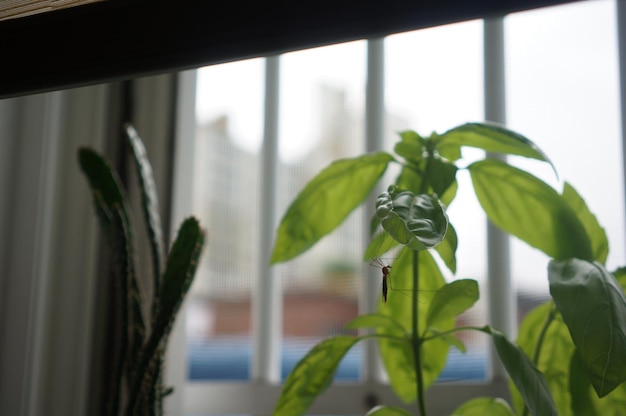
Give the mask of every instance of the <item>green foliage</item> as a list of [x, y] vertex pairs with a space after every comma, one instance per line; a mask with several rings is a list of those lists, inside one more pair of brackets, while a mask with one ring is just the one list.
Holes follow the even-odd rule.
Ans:
[[549, 266], [550, 291], [577, 348], [578, 355], [584, 364], [591, 383], [600, 398], [606, 395], [626, 380], [626, 307], [626, 300], [622, 289], [616, 279], [598, 263], [590, 263], [576, 258], [565, 261], [552, 261]]
[[369, 411], [365, 416], [410, 416], [412, 414], [403, 409], [393, 407], [383, 406], [376, 406]]
[[413, 250], [424, 250], [436, 246], [443, 240], [446, 233], [448, 221], [443, 207], [437, 198], [426, 194], [416, 195], [409, 191], [401, 191], [392, 187], [389, 191], [381, 194], [376, 201], [376, 214], [384, 230], [395, 240]]
[[[546, 302], [536, 307], [528, 313], [518, 330], [517, 344], [529, 357], [533, 357], [533, 362], [543, 374], [554, 399], [559, 415], [567, 415], [571, 410], [571, 396], [568, 386], [570, 361], [563, 357], [571, 357], [575, 348], [566, 326], [557, 311], [553, 302]], [[512, 387], [511, 390], [514, 407], [518, 414], [522, 414], [525, 405], [523, 400], [516, 388]], [[542, 338], [550, 341], [542, 344]], [[540, 338], [537, 334], [543, 334]], [[542, 347], [539, 355], [539, 347]]]
[[[406, 403], [417, 400], [421, 415], [426, 413], [424, 390], [436, 380], [444, 367], [450, 345], [464, 352], [466, 346], [453, 334], [463, 330], [479, 331], [492, 337], [496, 350], [510, 377], [513, 402], [518, 414], [549, 415], [572, 414], [573, 409], [585, 409], [585, 414], [614, 414], [614, 408], [623, 409], [626, 404], [626, 304], [619, 282], [626, 285], [626, 268], [609, 274], [602, 265], [608, 256], [608, 241], [604, 231], [579, 194], [566, 182], [562, 194], [529, 173], [498, 160], [486, 159], [468, 165], [475, 193], [489, 219], [503, 230], [554, 258], [548, 270], [553, 301], [539, 306], [528, 315], [520, 328], [517, 343], [511, 341], [499, 330], [490, 326], [458, 328], [455, 319], [479, 300], [478, 284], [468, 278], [445, 283], [439, 264], [456, 273], [457, 234], [446, 214], [446, 209], [454, 200], [458, 187], [456, 161], [461, 158], [464, 145], [491, 152], [523, 156], [551, 163], [544, 153], [524, 136], [494, 124], [469, 123], [425, 138], [412, 131], [401, 132], [394, 155], [376, 153], [333, 163], [312, 180], [296, 198], [281, 221], [274, 248], [273, 263], [289, 260], [309, 248], [337, 226], [365, 199], [390, 163], [400, 164], [399, 175], [386, 192], [378, 196], [371, 229], [372, 239], [365, 251], [364, 260], [370, 261], [393, 249], [399, 249], [396, 259], [382, 272], [383, 287], [390, 290], [387, 301], [379, 303], [377, 312], [356, 317], [346, 328], [373, 330], [362, 337], [336, 337], [322, 342], [303, 358], [289, 377], [278, 403], [275, 414], [303, 414], [314, 399], [330, 382], [339, 361], [351, 346], [364, 339], [375, 338], [393, 390]], [[457, 408], [453, 415], [513, 415], [513, 411], [503, 399], [477, 398]], [[369, 415], [407, 415], [403, 409], [380, 406], [370, 410]]]
[[389, 163], [393, 158], [388, 154], [382, 152], [351, 159], [347, 159], [336, 161], [317, 175], [302, 191], [288, 209], [286, 214], [278, 229], [278, 237], [271, 258], [272, 263], [282, 262], [293, 258], [312, 247], [317, 241], [340, 225], [351, 212], [366, 198], [385, 171]]
[[495, 329], [491, 328], [489, 332], [491, 333], [497, 352], [509, 375], [523, 398], [526, 405], [533, 415], [557, 415], [557, 410], [546, 381], [543, 375], [520, 348], [507, 339], [505, 335]]
[[430, 328], [437, 325], [438, 323], [446, 321], [459, 315], [471, 307], [479, 298], [479, 293], [477, 281], [470, 279], [460, 279], [447, 284], [436, 292], [430, 304], [426, 319], [426, 326]]
[[[102, 227], [107, 235], [112, 254], [113, 302], [110, 309], [114, 314], [112, 326], [114, 330], [110, 340], [112, 368], [108, 385], [106, 414], [112, 416], [156, 416], [162, 414], [162, 400], [172, 390], [162, 385], [162, 364], [168, 336], [179, 308], [191, 284], [204, 240], [204, 234], [195, 218], [191, 217], [183, 222], [176, 239], [166, 257], [156, 192], [151, 167], [146, 155], [143, 143], [132, 126], [126, 124], [125, 129], [137, 171], [142, 195], [142, 208], [148, 231], [148, 237], [152, 255], [154, 297], [150, 301], [149, 308], [144, 307], [148, 300], [140, 288], [141, 274], [136, 270], [135, 247], [127, 199], [119, 177], [104, 158], [89, 148], [80, 148], [78, 154], [79, 164], [89, 183], [98, 217]], [[150, 308], [151, 315], [148, 320], [142, 315]]]
[[[397, 340], [386, 335], [395, 335], [395, 329], [390, 333], [387, 328], [379, 328], [377, 333], [382, 336], [377, 339], [385, 368], [388, 373], [391, 385], [397, 395], [404, 401], [408, 403], [416, 399], [416, 374], [414, 370], [415, 360], [413, 347], [411, 343], [412, 323], [411, 316], [415, 308], [418, 319], [418, 328], [422, 328], [420, 335], [425, 336], [430, 333], [426, 325], [426, 321], [431, 302], [425, 295], [421, 302], [414, 303], [410, 292], [401, 291], [411, 287], [412, 273], [412, 250], [404, 249], [398, 258], [393, 264], [392, 286], [397, 289], [391, 291], [387, 304], [380, 302], [378, 306], [378, 314], [397, 320], [404, 329], [404, 337]], [[429, 358], [423, 364], [422, 374], [425, 387], [431, 385], [436, 379], [444, 368], [449, 347], [449, 343], [441, 338], [435, 338], [423, 344], [422, 351], [423, 355]], [[433, 294], [445, 285], [445, 281], [435, 261], [428, 251], [420, 252], [419, 271], [419, 289], [425, 293]], [[451, 330], [456, 320], [452, 317], [437, 322], [436, 328], [441, 331]]]
[[515, 414], [505, 400], [498, 398], [493, 398], [481, 397], [470, 400], [453, 411], [452, 416], [483, 416], [487, 415], [492, 416], [514, 416]]
[[316, 397], [329, 386], [332, 381], [335, 372], [342, 358], [359, 339], [354, 337], [346, 336], [337, 336], [325, 340], [314, 347], [296, 366], [285, 382], [283, 389], [285, 393], [281, 396], [274, 412], [275, 416], [283, 415], [287, 416], [303, 414]]
[[468, 167], [478, 200], [492, 222], [509, 233], [558, 260], [574, 257], [591, 260], [593, 256], [590, 242], [584, 227], [573, 210], [557, 192], [547, 184], [528, 173], [500, 161], [488, 159], [474, 163]]

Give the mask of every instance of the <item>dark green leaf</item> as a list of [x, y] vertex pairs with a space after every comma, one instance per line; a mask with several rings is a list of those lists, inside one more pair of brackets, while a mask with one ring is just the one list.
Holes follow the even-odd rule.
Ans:
[[[571, 407], [571, 398], [568, 387], [569, 381], [569, 359], [574, 351], [574, 346], [566, 326], [561, 317], [555, 310], [554, 302], [547, 302], [536, 307], [526, 315], [519, 328], [517, 342], [520, 348], [530, 357], [534, 357], [540, 335], [544, 326], [548, 323], [536, 366], [543, 373], [553, 397], [559, 415], [567, 415]], [[511, 392], [515, 409], [521, 414], [524, 407], [523, 400], [515, 388]]]
[[368, 411], [367, 416], [411, 416], [411, 413], [403, 409], [395, 407], [383, 406], [377, 406]]
[[593, 255], [590, 241], [583, 226], [574, 212], [558, 193], [545, 183], [528, 173], [499, 161], [489, 159], [474, 163], [468, 167], [477, 197], [490, 220], [499, 227], [552, 257], [559, 260], [575, 257], [585, 259], [592, 259]]
[[447, 322], [451, 318], [455, 318], [468, 309], [479, 299], [479, 293], [477, 281], [470, 279], [460, 279], [447, 284], [437, 291], [433, 297], [427, 314], [426, 323], [427, 327], [436, 326], [440, 322]]
[[382, 194], [377, 198], [376, 207], [376, 213], [381, 222], [382, 227], [397, 241], [413, 250], [423, 250], [434, 247], [444, 239], [447, 228], [448, 220], [443, 208], [437, 199], [427, 194], [416, 195], [409, 191], [396, 192], [392, 190]]
[[452, 412], [452, 416], [516, 416], [509, 405], [504, 399], [498, 398], [479, 397], [471, 400], [463, 404]]
[[456, 179], [456, 173], [458, 169], [454, 164], [446, 162], [438, 158], [433, 158], [429, 160], [428, 179], [433, 192], [438, 196], [442, 196], [455, 181]]
[[440, 153], [445, 154], [458, 152], [461, 146], [465, 146], [477, 148], [490, 152], [522, 156], [548, 162], [552, 165], [546, 155], [531, 141], [525, 137], [500, 125], [489, 123], [468, 123], [449, 130], [436, 138], [437, 143], [436, 147]]
[[421, 175], [414, 166], [408, 165], [403, 165], [398, 176], [396, 179], [395, 184], [398, 188], [409, 190], [415, 193], [419, 193], [422, 188], [423, 179]]
[[389, 163], [393, 158], [389, 154], [381, 152], [355, 158], [336, 161], [322, 171], [306, 185], [289, 207], [279, 226], [271, 260], [272, 264], [289, 260], [310, 248], [324, 236], [340, 225], [347, 216], [360, 204], [364, 201], [386, 169]]
[[135, 128], [129, 124], [125, 124], [124, 129], [130, 145], [141, 191], [143, 213], [147, 228], [153, 263], [153, 267], [155, 291], [159, 291], [161, 272], [163, 268], [165, 253], [161, 220], [158, 204], [158, 197], [152, 169], [151, 165], [148, 159], [145, 147]]
[[114, 205], [125, 207], [126, 203], [121, 182], [116, 172], [111, 168], [110, 163], [97, 153], [91, 149], [87, 148], [80, 148], [78, 154], [80, 167], [86, 176], [89, 182], [91, 190], [94, 196], [98, 216], [104, 226], [108, 226], [112, 220], [112, 210]]
[[604, 264], [607, 258], [609, 250], [609, 244], [607, 236], [604, 229], [600, 225], [596, 217], [589, 209], [584, 200], [569, 183], [565, 182], [562, 196], [565, 201], [573, 210], [584, 227], [591, 241], [591, 245], [593, 253], [594, 260]]
[[451, 223], [448, 223], [448, 228], [444, 240], [434, 248], [450, 271], [454, 274], [456, 273], [456, 252], [458, 245], [458, 240], [457, 235], [455, 229]]
[[584, 364], [578, 354], [574, 354], [571, 361], [570, 378], [570, 388], [572, 400], [570, 415], [591, 415], [614, 416], [621, 416], [626, 408], [626, 383], [623, 383], [610, 393], [601, 399], [595, 393], [587, 376]]
[[528, 408], [532, 415], [546, 416], [557, 415], [556, 407], [545, 379], [543, 375], [532, 363], [526, 354], [518, 347], [509, 341], [504, 334], [494, 328], [489, 328], [498, 354], [508, 373], [524, 400]]
[[[403, 401], [408, 402], [416, 400], [414, 362], [414, 358], [410, 340], [402, 341], [380, 338], [379, 342], [380, 352], [393, 389]], [[403, 249], [399, 257], [392, 265], [392, 270], [389, 278], [391, 287], [396, 288], [390, 291], [387, 303], [379, 303], [378, 312], [383, 315], [391, 317], [402, 325], [407, 333], [411, 332], [412, 303], [411, 298], [413, 293], [399, 290], [412, 287], [412, 252], [407, 249]], [[418, 319], [420, 332], [426, 331], [426, 316], [429, 306], [429, 298], [446, 283], [436, 263], [428, 251], [420, 251], [419, 256], [419, 284]], [[428, 357], [422, 361], [423, 365], [424, 386], [427, 387], [435, 381], [445, 366], [449, 345], [447, 341], [440, 339], [432, 339], [422, 346], [423, 357]], [[453, 329], [455, 322], [454, 318], [448, 321], [439, 323], [438, 329], [443, 331]], [[396, 332], [380, 327], [377, 333], [396, 336]]]
[[137, 360], [142, 346], [145, 340], [145, 325], [142, 308], [142, 295], [139, 289], [135, 264], [135, 255], [132, 230], [127, 208], [127, 203], [119, 177], [105, 158], [89, 148], [80, 148], [78, 154], [80, 166], [88, 180], [92, 193], [97, 214], [102, 226], [107, 233], [112, 254], [114, 276], [113, 289], [114, 293], [112, 310], [115, 315], [113, 325], [116, 352], [113, 354], [112, 371], [115, 375], [111, 379], [111, 389], [112, 395], [109, 405], [111, 409], [118, 409], [120, 401], [119, 394], [121, 390], [117, 383], [121, 380], [123, 371], [131, 369], [128, 364]]
[[197, 219], [193, 217], [189, 217], [182, 223], [168, 257], [164, 274], [162, 287], [159, 293], [159, 307], [154, 327], [155, 331], [159, 328], [165, 329], [170, 326], [193, 280], [204, 240], [204, 234]]
[[384, 328], [388, 334], [395, 333], [401, 336], [406, 333], [404, 327], [396, 320], [392, 317], [376, 313], [370, 314], [360, 315], [345, 325], [346, 329], [378, 328]]
[[[134, 364], [133, 378], [130, 384], [130, 392], [129, 397], [133, 400], [137, 400], [144, 381], [144, 375], [149, 368], [157, 363], [160, 352], [160, 347], [164, 344], [168, 337], [175, 319], [176, 315], [193, 280], [204, 240], [204, 233], [201, 229], [198, 221], [193, 217], [188, 217], [182, 224], [168, 256], [160, 292], [158, 294], [158, 306], [149, 338], [145, 344], [140, 357]], [[134, 409], [137, 403], [129, 403], [129, 408]]]
[[591, 382], [599, 397], [603, 397], [626, 380], [626, 301], [622, 288], [611, 274], [599, 262], [592, 263], [576, 259], [564, 261], [551, 261], [549, 267], [550, 291], [582, 359], [585, 364]]
[[573, 414], [571, 410], [575, 409], [579, 414], [592, 415], [600, 414], [596, 406], [597, 397], [593, 391], [592, 387], [586, 372], [585, 366], [578, 353], [574, 353], [571, 359], [570, 366], [569, 388], [568, 391], [572, 397], [570, 410], [568, 413]]
[[439, 198], [442, 203], [447, 207], [450, 206], [450, 205], [456, 196], [458, 188], [458, 182], [455, 180]]
[[343, 335], [329, 338], [318, 344], [303, 357], [289, 375], [285, 383], [273, 414], [275, 416], [290, 416], [303, 415], [316, 397], [330, 385], [339, 364], [344, 356], [354, 344], [360, 339]]
[[616, 270], [612, 273], [625, 292], [626, 290], [626, 267], [621, 267]]

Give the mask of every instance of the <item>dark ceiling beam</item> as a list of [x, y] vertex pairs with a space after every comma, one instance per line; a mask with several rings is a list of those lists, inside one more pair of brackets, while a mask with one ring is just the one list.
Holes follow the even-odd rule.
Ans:
[[223, 0], [217, 1], [168, 0], [109, 0], [102, 2], [0, 22], [0, 45], [2, 56], [0, 67], [0, 98], [15, 96], [193, 68], [201, 66], [378, 36], [488, 16], [496, 15], [568, 2], [561, 0], [332, 0]]

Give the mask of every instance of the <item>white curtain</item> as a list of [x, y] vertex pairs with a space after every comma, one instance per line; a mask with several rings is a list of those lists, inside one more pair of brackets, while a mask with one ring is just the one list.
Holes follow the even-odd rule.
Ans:
[[[41, 94], [0, 101], [0, 366], [0, 415], [58, 415], [77, 416], [97, 412], [98, 377], [104, 369], [97, 362], [103, 350], [106, 317], [103, 312], [106, 299], [100, 289], [107, 286], [100, 280], [108, 278], [103, 260], [103, 240], [95, 217], [89, 190], [77, 162], [77, 149], [81, 146], [89, 146], [109, 156], [121, 154], [117, 150], [121, 129], [122, 84], [116, 83]], [[133, 81], [132, 118], [146, 145], [155, 173], [164, 221], [168, 224], [173, 170], [172, 153], [175, 133], [176, 75], [164, 75]], [[137, 227], [138, 240], [143, 239], [143, 228]], [[130, 187], [131, 199], [136, 200], [136, 189]], [[140, 226], [140, 215], [137, 211], [134, 222]]]

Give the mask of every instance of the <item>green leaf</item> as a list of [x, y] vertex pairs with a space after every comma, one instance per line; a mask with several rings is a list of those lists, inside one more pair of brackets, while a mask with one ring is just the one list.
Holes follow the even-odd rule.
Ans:
[[168, 256], [163, 278], [162, 287], [158, 295], [159, 301], [159, 306], [153, 329], [156, 333], [170, 327], [179, 308], [193, 280], [204, 241], [204, 234], [197, 219], [189, 216], [182, 224]]
[[411, 165], [404, 165], [401, 169], [399, 174], [395, 181], [395, 185], [399, 188], [409, 190], [417, 194], [422, 188], [423, 179], [421, 174], [420, 174], [415, 166]]
[[389, 233], [383, 230], [383, 231], [375, 235], [370, 242], [368, 246], [365, 251], [363, 260], [370, 261], [376, 258], [383, 257], [389, 251], [400, 244], [390, 236]]
[[279, 226], [271, 260], [272, 264], [289, 260], [297, 256], [310, 248], [324, 236], [340, 225], [347, 216], [360, 204], [364, 201], [385, 171], [393, 157], [386, 153], [382, 152], [364, 155], [360, 157], [335, 161], [309, 182], [292, 203], [288, 209]]
[[602, 228], [594, 214], [590, 211], [584, 200], [570, 184], [565, 182], [562, 196], [565, 201], [573, 210], [584, 227], [591, 241], [591, 245], [593, 253], [593, 259], [601, 263], [605, 264], [609, 251], [609, 244], [607, 236], [604, 229]]
[[441, 196], [439, 197], [441, 202], [445, 205], [443, 206], [449, 207], [452, 202], [456, 196], [458, 189], [458, 182], [455, 180]]
[[415, 131], [411, 130], [407, 130], [398, 133], [402, 141], [402, 142], [411, 143], [423, 143], [424, 139]]
[[504, 334], [494, 328], [489, 327], [489, 331], [492, 336], [496, 350], [500, 358], [513, 382], [522, 396], [531, 414], [543, 416], [558, 415], [556, 407], [545, 379], [543, 375], [532, 363], [526, 354], [518, 347], [509, 341]]
[[626, 267], [620, 267], [612, 273], [625, 292], [626, 290]]
[[410, 412], [400, 408], [387, 406], [377, 406], [368, 411], [367, 416], [413, 416]]
[[455, 229], [451, 223], [448, 223], [448, 228], [444, 240], [434, 248], [450, 271], [454, 274], [456, 273], [456, 252], [458, 245], [458, 238]]
[[[414, 362], [413, 352], [409, 338], [403, 341], [379, 338], [380, 352], [393, 389], [400, 398], [407, 403], [416, 400]], [[429, 302], [428, 298], [445, 284], [443, 277], [437, 265], [429, 251], [420, 251], [419, 256], [419, 285], [418, 316], [420, 332], [426, 331], [426, 315], [429, 308]], [[422, 346], [424, 386], [427, 387], [433, 383], [444, 368], [450, 344], [445, 340], [439, 338], [430, 340]], [[387, 303], [380, 302], [378, 308], [379, 314], [391, 317], [402, 325], [407, 333], [411, 333], [412, 306], [411, 294], [396, 290], [391, 290]], [[401, 288], [410, 288], [412, 283], [412, 252], [404, 248], [397, 260], [393, 262], [390, 278], [390, 287]], [[444, 331], [454, 328], [455, 320], [438, 323], [438, 329]], [[396, 336], [397, 332], [391, 331], [386, 328], [379, 328], [377, 334]]]
[[392, 192], [386, 192], [378, 196], [376, 203], [376, 214], [380, 220], [383, 228], [397, 241], [413, 250], [423, 250], [434, 247], [444, 239], [447, 229], [448, 219], [440, 202], [435, 198], [426, 194], [416, 195], [409, 191], [402, 191], [396, 192], [394, 188], [389, 190]]
[[460, 279], [447, 284], [436, 292], [430, 304], [426, 320], [427, 327], [435, 326], [440, 322], [447, 322], [451, 318], [455, 318], [468, 309], [479, 299], [479, 293], [477, 281], [470, 279]]
[[591, 260], [593, 256], [590, 240], [576, 214], [558, 193], [547, 184], [528, 173], [496, 160], [488, 159], [471, 164], [468, 168], [478, 200], [489, 218], [494, 224], [557, 260], [561, 260], [573, 257]]
[[161, 220], [158, 204], [158, 197], [152, 168], [147, 156], [146, 150], [142, 140], [133, 126], [125, 123], [124, 128], [132, 153], [141, 191], [142, 206], [150, 244], [153, 263], [153, 268], [155, 291], [158, 292], [160, 284], [161, 272], [163, 268], [165, 253]]
[[572, 400], [570, 414], [575, 415], [600, 415], [621, 416], [626, 406], [626, 383], [623, 383], [610, 393], [601, 399], [596, 395], [587, 376], [584, 364], [578, 354], [574, 354], [571, 361], [570, 378], [570, 388]]
[[504, 399], [498, 398], [479, 397], [471, 400], [463, 404], [452, 412], [452, 416], [483, 416], [487, 415], [492, 416], [516, 416], [509, 405]]
[[463, 341], [458, 338], [451, 333], [444, 333], [435, 328], [431, 327], [429, 330], [431, 334], [430, 337], [434, 337], [428, 339], [429, 343], [432, 339], [438, 338], [446, 342], [450, 346], [454, 346], [458, 350], [464, 354], [467, 350], [467, 349]]
[[433, 192], [438, 196], [442, 196], [455, 181], [456, 179], [456, 173], [458, 169], [454, 164], [446, 162], [436, 157], [429, 159], [428, 180]]
[[436, 147], [441, 154], [456, 153], [463, 146], [478, 148], [490, 152], [522, 156], [548, 162], [551, 166], [552, 164], [540, 148], [527, 138], [502, 126], [491, 123], [468, 123], [449, 130], [436, 138]]
[[576, 259], [564, 261], [551, 261], [549, 265], [549, 273], [550, 291], [584, 363], [591, 382], [599, 397], [603, 397], [626, 380], [626, 300], [622, 289], [614, 277], [599, 262], [592, 263]]
[[414, 142], [402, 141], [395, 144], [394, 148], [394, 152], [408, 161], [412, 163], [417, 163], [421, 162], [424, 158], [424, 147], [422, 142]]
[[341, 335], [326, 339], [318, 344], [303, 357], [289, 375], [286, 380], [274, 411], [273, 416], [285, 415], [290, 416], [303, 415], [316, 397], [330, 385], [338, 366], [342, 359], [349, 350], [360, 339], [355, 337]]
[[[200, 227], [198, 220], [193, 217], [189, 217], [181, 224], [176, 238], [169, 253], [158, 298], [158, 306], [149, 337], [145, 344], [140, 357], [134, 365], [132, 374], [134, 375], [130, 385], [130, 399], [136, 401], [138, 397], [146, 392], [141, 391], [145, 373], [158, 359], [160, 355], [160, 349], [166, 341], [173, 325], [176, 315], [193, 280], [204, 240], [204, 233]], [[138, 402], [128, 404], [130, 409], [134, 409]]]
[[370, 314], [360, 315], [344, 326], [347, 329], [376, 328], [384, 329], [389, 333], [394, 333], [403, 336], [406, 332], [403, 326], [397, 320], [392, 317], [376, 313]]
[[[536, 366], [543, 373], [554, 400], [559, 415], [564, 416], [570, 413], [571, 403], [571, 397], [569, 391], [569, 362], [575, 348], [566, 326], [559, 313], [554, 310], [555, 306], [553, 302], [546, 302], [536, 307], [527, 314], [519, 327], [517, 343], [522, 350], [530, 357], [534, 357], [537, 346], [539, 336], [547, 322], [549, 322], [544, 338]], [[512, 389], [511, 393], [515, 409], [521, 414], [524, 407], [523, 400], [516, 389]]]
[[122, 206], [126, 210], [126, 201], [120, 179], [116, 172], [112, 168], [109, 162], [93, 150], [88, 148], [80, 148], [78, 152], [79, 164], [89, 183], [94, 199], [98, 216], [103, 226], [109, 226], [112, 220], [112, 212], [113, 206], [117, 205]]

